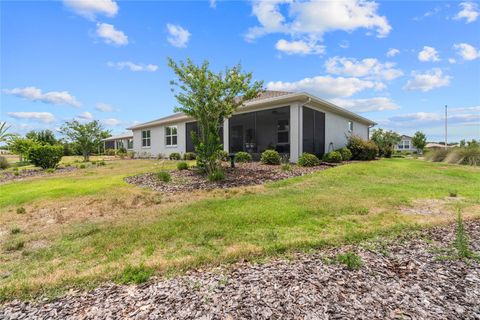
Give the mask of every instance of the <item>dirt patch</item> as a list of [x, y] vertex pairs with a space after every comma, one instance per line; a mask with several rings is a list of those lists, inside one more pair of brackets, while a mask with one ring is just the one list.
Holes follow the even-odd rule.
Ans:
[[163, 182], [157, 178], [156, 173], [148, 173], [125, 178], [125, 182], [158, 191], [168, 193], [202, 190], [220, 189], [254, 185], [260, 185], [272, 181], [276, 181], [307, 174], [327, 169], [333, 166], [324, 164], [313, 167], [308, 167], [292, 166], [291, 170], [285, 171], [279, 166], [266, 165], [256, 162], [251, 163], [237, 164], [235, 168], [225, 167], [225, 179], [221, 181], [211, 182], [207, 180], [205, 175], [200, 173], [194, 169], [170, 171], [172, 180], [169, 182]]
[[20, 170], [16, 172], [4, 172], [0, 174], [0, 184], [5, 182], [16, 181], [39, 176], [48, 176], [53, 175], [60, 174], [73, 171], [79, 168], [72, 166], [68, 166], [66, 167], [62, 167], [58, 168], [53, 172], [48, 172], [43, 169], [32, 169]]
[[414, 200], [412, 206], [400, 206], [399, 210], [402, 213], [424, 215], [432, 215], [451, 214], [455, 211], [449, 205], [462, 200], [462, 197], [447, 197], [443, 199], [420, 199]]

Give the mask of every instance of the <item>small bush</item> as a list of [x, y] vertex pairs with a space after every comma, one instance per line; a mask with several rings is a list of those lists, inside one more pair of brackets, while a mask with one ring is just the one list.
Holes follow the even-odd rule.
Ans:
[[249, 153], [241, 151], [236, 153], [235, 158], [236, 162], [243, 163], [249, 162], [252, 161], [252, 157]]
[[229, 156], [228, 152], [224, 151], [225, 150], [221, 150], [218, 152], [219, 156], [219, 160], [223, 161], [227, 161], [229, 160]]
[[109, 149], [111, 148], [105, 150], [105, 154], [109, 156], [114, 156], [116, 153], [115, 149]]
[[53, 168], [50, 168], [46, 169], [46, 172], [49, 173], [54, 173], [55, 171], [55, 169]]
[[188, 164], [185, 162], [181, 162], [177, 163], [177, 169], [180, 170], [187, 170], [188, 168]]
[[261, 161], [263, 164], [274, 165], [279, 165], [281, 161], [281, 158], [278, 152], [274, 150], [265, 150], [261, 155]]
[[341, 154], [342, 158], [343, 161], [347, 161], [351, 159], [352, 157], [352, 152], [347, 148], [346, 147], [336, 150]]
[[171, 181], [171, 174], [167, 171], [161, 171], [157, 173], [157, 178], [161, 181], [167, 183]]
[[308, 167], [318, 166], [320, 163], [320, 161], [316, 155], [308, 153], [303, 153], [300, 157], [298, 161], [299, 166]]
[[6, 169], [10, 167], [10, 164], [6, 158], [2, 156], [0, 156], [0, 169]]
[[102, 160], [103, 161], [98, 161], [97, 164], [97, 166], [105, 166], [106, 164], [106, 162]]
[[183, 160], [195, 160], [196, 158], [196, 157], [195, 153], [191, 152], [187, 152], [183, 154]]
[[19, 176], [19, 174], [18, 170], [16, 171], [14, 171], [14, 176]]
[[457, 197], [458, 193], [456, 190], [450, 190], [449, 192], [449, 196], [452, 197]]
[[457, 218], [456, 228], [455, 233], [455, 238], [454, 245], [458, 255], [459, 259], [464, 259], [471, 258], [475, 256], [469, 247], [469, 242], [468, 237], [465, 231], [464, 224], [460, 209], [458, 209]]
[[287, 172], [287, 171], [291, 171], [292, 169], [292, 167], [290, 163], [285, 163], [281, 165], [281, 170]]
[[180, 160], [181, 158], [181, 157], [180, 153], [174, 152], [170, 154], [169, 157], [170, 160]]
[[340, 163], [342, 160], [342, 156], [340, 152], [336, 151], [333, 151], [326, 153], [323, 158], [324, 161], [330, 163]]
[[78, 167], [78, 168], [83, 169], [87, 168], [86, 167], [86, 165], [84, 164], [80, 164]]
[[128, 266], [124, 271], [120, 277], [118, 278], [118, 282], [122, 284], [127, 284], [131, 283], [138, 284], [146, 282], [153, 274], [154, 272], [152, 268], [148, 268], [141, 264], [141, 265], [136, 267], [132, 266]]
[[21, 229], [17, 227], [15, 227], [11, 229], [11, 234], [19, 234], [21, 231]]
[[340, 263], [344, 264], [349, 270], [357, 270], [361, 268], [363, 264], [362, 258], [360, 256], [353, 252], [345, 252], [347, 253], [337, 255], [336, 260]]
[[351, 136], [348, 141], [347, 148], [351, 151], [352, 155], [352, 159], [357, 160], [373, 160], [379, 152], [377, 145], [373, 142], [364, 140], [357, 136]]
[[20, 207], [16, 209], [16, 213], [19, 214], [24, 214], [26, 213], [26, 209], [24, 207]]
[[432, 150], [426, 153], [425, 155], [425, 159], [429, 161], [436, 162], [442, 162], [447, 156], [449, 152], [449, 150], [448, 149], [440, 148], [438, 149]]
[[28, 156], [29, 160], [36, 166], [45, 169], [52, 168], [56, 168], [60, 161], [63, 155], [63, 147], [59, 145], [53, 146], [55, 145], [34, 145], [29, 149]]
[[461, 159], [458, 163], [468, 165], [475, 166], [479, 166], [480, 164], [480, 147], [476, 146], [468, 146], [470, 147], [462, 148], [458, 148], [458, 153], [460, 153]]
[[223, 169], [217, 169], [208, 175], [208, 180], [212, 182], [215, 181], [220, 181], [225, 179], [225, 173]]

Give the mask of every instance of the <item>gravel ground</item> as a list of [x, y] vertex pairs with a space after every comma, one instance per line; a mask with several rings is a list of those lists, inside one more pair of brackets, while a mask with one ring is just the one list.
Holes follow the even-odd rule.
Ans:
[[23, 179], [38, 176], [44, 176], [57, 174], [74, 171], [78, 168], [71, 166], [67, 167], [63, 167], [57, 168], [54, 172], [50, 173], [43, 169], [20, 169], [17, 176], [14, 172], [0, 172], [0, 183], [12, 181], [23, 180]]
[[[311, 254], [297, 254], [290, 260], [274, 260], [264, 264], [239, 263], [229, 268], [218, 268], [207, 271], [198, 270], [187, 275], [167, 280], [155, 279], [148, 283], [136, 286], [123, 286], [108, 284], [88, 293], [76, 292], [50, 302], [33, 303], [14, 301], [3, 305], [0, 310], [0, 319], [326, 319], [480, 319], [480, 266], [478, 262], [439, 259], [454, 239], [454, 230], [452, 226], [426, 230], [419, 236], [386, 242], [373, 242], [369, 244], [317, 251]], [[360, 270], [352, 271], [340, 264], [330, 262], [338, 253], [353, 249], [362, 257], [364, 264]], [[480, 219], [466, 224], [472, 249], [480, 252]]]

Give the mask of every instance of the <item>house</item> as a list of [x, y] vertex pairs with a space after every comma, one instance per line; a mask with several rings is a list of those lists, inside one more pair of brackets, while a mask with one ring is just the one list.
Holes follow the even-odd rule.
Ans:
[[[296, 162], [303, 151], [321, 156], [325, 153], [345, 146], [349, 135], [356, 135], [368, 140], [370, 128], [376, 124], [372, 121], [310, 94], [279, 91], [265, 91], [255, 98], [245, 102], [229, 119], [224, 119], [223, 126], [220, 130], [224, 150], [228, 152], [246, 151], [258, 158], [259, 154], [267, 149], [272, 148], [283, 154], [289, 154], [291, 162]], [[194, 152], [194, 146], [190, 132], [198, 130], [196, 120], [182, 113], [178, 113], [166, 117], [136, 125], [129, 128], [133, 133], [133, 150], [138, 157], [168, 156], [171, 152]]]
[[413, 146], [412, 139], [412, 137], [406, 135], [402, 135], [401, 138], [401, 140], [394, 148], [395, 151], [414, 152], [418, 152], [417, 148]]
[[117, 150], [122, 149], [124, 149], [128, 151], [132, 151], [133, 149], [133, 134], [131, 133], [125, 133], [123, 134], [109, 137], [101, 140], [102, 142], [103, 140], [104, 150], [111, 149]]

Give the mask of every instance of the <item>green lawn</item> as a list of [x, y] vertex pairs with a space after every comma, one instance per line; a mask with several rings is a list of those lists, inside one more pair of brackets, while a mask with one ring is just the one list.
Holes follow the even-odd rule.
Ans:
[[[0, 255], [0, 272], [9, 276], [0, 278], [0, 298], [25, 297], [43, 292], [50, 293], [72, 286], [88, 287], [106, 280], [128, 280], [131, 274], [168, 274], [207, 264], [216, 264], [257, 257], [265, 257], [295, 250], [302, 250], [359, 241], [373, 236], [393, 234], [412, 228], [451, 221], [453, 214], [432, 217], [400, 213], [398, 207], [411, 205], [415, 199], [440, 199], [455, 191], [461, 199], [457, 202], [469, 218], [480, 217], [480, 169], [471, 167], [439, 164], [407, 159], [389, 159], [378, 161], [346, 165], [304, 176], [268, 184], [264, 187], [206, 193], [197, 200], [152, 202], [137, 207], [127, 206], [112, 208], [112, 214], [120, 215], [114, 219], [93, 219], [80, 222], [76, 220], [64, 222], [60, 227], [47, 234], [42, 226], [28, 224], [29, 232], [8, 235], [4, 241], [4, 247]], [[119, 200], [139, 192], [138, 188], [124, 184], [121, 178], [132, 173], [156, 170], [162, 166], [174, 166], [171, 162], [159, 165], [157, 161], [118, 161], [104, 168], [93, 168], [86, 172], [69, 176], [19, 182], [0, 186], [0, 206], [7, 217], [2, 223], [6, 228], [28, 222], [11, 211], [20, 203], [35, 207], [35, 203], [48, 207], [60, 200], [64, 206], [70, 198], [74, 201], [104, 199], [99, 195], [105, 193], [114, 194]], [[28, 245], [40, 240], [49, 244], [39, 249]], [[12, 249], [15, 244], [24, 241], [24, 247]], [[30, 219], [36, 219], [36, 213], [32, 213]]]

